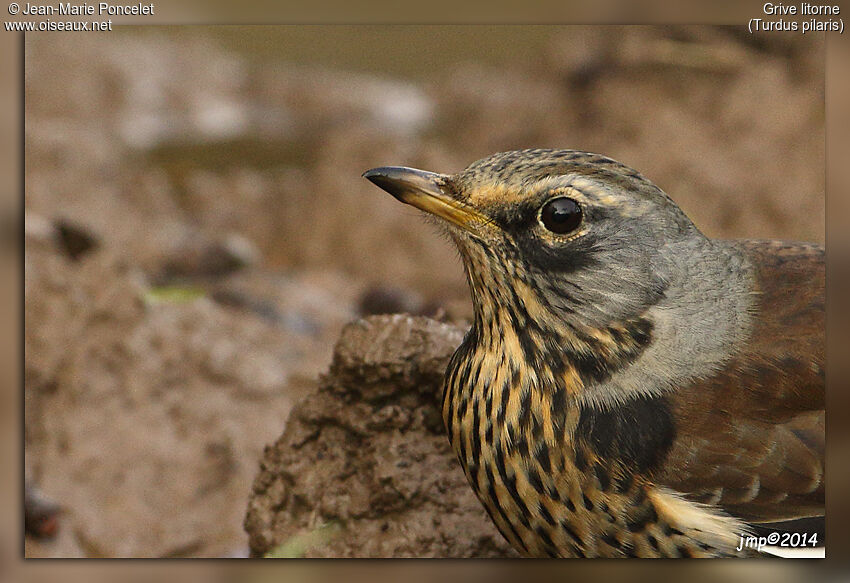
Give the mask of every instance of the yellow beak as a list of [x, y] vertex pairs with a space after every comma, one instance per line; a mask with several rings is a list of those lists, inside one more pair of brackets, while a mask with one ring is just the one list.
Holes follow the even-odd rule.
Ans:
[[434, 215], [471, 232], [475, 232], [475, 226], [489, 222], [487, 218], [471, 207], [455, 199], [450, 194], [448, 176], [405, 167], [380, 167], [365, 172], [363, 176], [402, 202]]

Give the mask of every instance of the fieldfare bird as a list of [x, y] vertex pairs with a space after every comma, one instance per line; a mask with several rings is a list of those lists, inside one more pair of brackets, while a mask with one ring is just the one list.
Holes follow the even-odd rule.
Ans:
[[666, 194], [638, 172], [605, 156], [580, 151], [535, 149], [496, 154], [476, 162], [455, 176], [401, 167], [375, 168], [363, 176], [401, 201], [442, 219], [462, 258], [474, 306], [474, 323], [446, 369], [442, 412], [448, 436], [472, 487], [502, 534], [522, 554], [539, 557], [669, 557], [742, 556], [741, 539], [749, 525], [824, 514], [824, 251], [816, 244], [750, 240], [730, 241], [706, 238]]

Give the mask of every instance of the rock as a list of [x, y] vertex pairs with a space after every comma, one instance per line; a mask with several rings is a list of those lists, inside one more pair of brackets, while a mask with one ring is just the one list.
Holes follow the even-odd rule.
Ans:
[[24, 226], [27, 243], [33, 243], [41, 245], [56, 245], [66, 256], [75, 261], [80, 259], [87, 254], [96, 250], [100, 245], [100, 239], [86, 227], [63, 218], [52, 220], [33, 212], [26, 213]]
[[56, 233], [58, 242], [62, 250], [73, 260], [78, 260], [87, 254], [97, 249], [100, 244], [98, 238], [86, 228], [80, 225], [64, 219], [59, 219], [56, 223]]
[[364, 316], [401, 313], [420, 314], [424, 301], [421, 295], [409, 290], [389, 285], [373, 285], [362, 294], [358, 301], [358, 312]]
[[357, 312], [362, 316], [393, 314], [409, 314], [415, 316], [425, 316], [440, 321], [447, 321], [459, 323], [468, 317], [467, 310], [455, 310], [445, 298], [439, 299], [435, 297], [426, 298], [421, 294], [411, 289], [390, 285], [376, 284], [367, 288], [360, 296], [357, 302]]
[[25, 535], [41, 539], [51, 539], [55, 537], [59, 529], [59, 516], [62, 508], [56, 503], [46, 497], [32, 484], [28, 482], [25, 484], [24, 503], [24, 513]]
[[257, 265], [260, 260], [260, 254], [255, 245], [248, 239], [238, 234], [229, 234], [220, 239], [209, 238], [200, 233], [193, 233], [184, 240], [163, 259], [161, 271], [154, 279], [163, 282], [209, 278], [219, 278], [248, 267]]
[[449, 358], [462, 339], [463, 329], [421, 317], [397, 315], [369, 317], [346, 326], [337, 344], [329, 373], [321, 378], [319, 390], [295, 405], [282, 437], [266, 449], [250, 496], [245, 524], [252, 556], [365, 557], [507, 557], [516, 555], [495, 528], [467, 482], [445, 435], [439, 408], [443, 374]]

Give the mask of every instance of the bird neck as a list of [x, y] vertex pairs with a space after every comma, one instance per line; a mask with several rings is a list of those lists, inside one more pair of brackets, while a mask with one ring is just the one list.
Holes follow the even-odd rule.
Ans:
[[492, 261], [482, 250], [483, 257], [464, 258], [475, 307], [474, 324], [447, 367], [443, 408], [443, 415], [450, 440], [473, 487], [499, 529], [514, 546], [529, 555], [620, 556], [624, 555], [709, 556], [731, 552], [742, 529], [735, 521], [695, 506], [654, 484], [654, 474], [672, 445], [676, 427], [664, 395], [633, 393], [599, 408], [583, 396], [632, 364], [646, 350], [653, 336], [653, 320], [645, 314], [597, 326], [552, 317], [533, 284], [507, 266], [477, 265], [473, 261]]

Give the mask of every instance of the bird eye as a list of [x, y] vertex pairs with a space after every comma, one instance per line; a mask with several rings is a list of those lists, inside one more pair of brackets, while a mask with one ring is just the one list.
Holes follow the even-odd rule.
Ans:
[[566, 234], [572, 232], [580, 225], [582, 218], [582, 212], [580, 207], [576, 201], [570, 198], [564, 197], [560, 197], [549, 200], [541, 209], [540, 214], [540, 219], [544, 227], [548, 230], [556, 234]]

